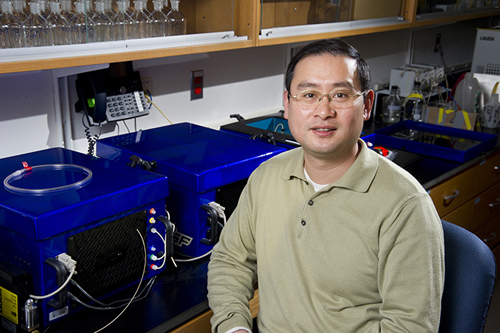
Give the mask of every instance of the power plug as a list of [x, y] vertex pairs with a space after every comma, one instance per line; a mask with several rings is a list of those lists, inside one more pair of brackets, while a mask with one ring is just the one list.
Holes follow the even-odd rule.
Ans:
[[65, 266], [68, 271], [75, 271], [76, 274], [76, 264], [77, 262], [71, 258], [71, 256], [65, 253], [62, 253], [58, 255], [57, 254], [56, 259], [59, 261]]

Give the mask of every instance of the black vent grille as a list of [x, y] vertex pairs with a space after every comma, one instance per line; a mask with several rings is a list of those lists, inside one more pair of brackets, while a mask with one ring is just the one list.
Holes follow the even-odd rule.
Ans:
[[232, 184], [225, 185], [217, 189], [216, 194], [216, 202], [220, 204], [221, 206], [225, 207], [225, 214], [228, 220], [236, 207], [242, 191], [246, 184], [248, 179], [244, 179], [239, 181], [231, 183]]
[[[139, 212], [120, 218], [114, 221], [92, 229], [74, 235], [68, 238], [68, 254], [77, 261], [76, 272], [73, 279], [90, 294], [95, 297], [99, 296], [112, 291], [141, 277], [144, 266], [144, 253], [143, 244], [136, 229], [138, 229], [145, 241], [147, 217], [146, 211]], [[71, 290], [75, 295], [80, 293]]]

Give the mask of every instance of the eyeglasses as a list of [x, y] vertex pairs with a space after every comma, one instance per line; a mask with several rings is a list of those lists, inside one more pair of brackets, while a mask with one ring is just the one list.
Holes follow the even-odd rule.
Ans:
[[289, 95], [289, 97], [293, 98], [298, 104], [302, 109], [308, 110], [312, 110], [316, 109], [323, 99], [326, 96], [333, 109], [347, 109], [352, 107], [354, 103], [354, 100], [361, 96], [363, 96], [365, 92], [360, 93], [356, 93], [351, 90], [334, 90], [326, 94], [323, 94], [317, 91], [303, 91], [298, 93], [294, 96]]

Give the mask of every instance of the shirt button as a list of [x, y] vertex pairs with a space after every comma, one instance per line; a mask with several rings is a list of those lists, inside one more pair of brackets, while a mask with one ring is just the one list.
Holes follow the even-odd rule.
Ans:
[[305, 226], [306, 225], [306, 221], [304, 220], [301, 221], [302, 226]]
[[309, 200], [308, 203], [311, 207], [314, 203], [314, 201], [313, 200]]

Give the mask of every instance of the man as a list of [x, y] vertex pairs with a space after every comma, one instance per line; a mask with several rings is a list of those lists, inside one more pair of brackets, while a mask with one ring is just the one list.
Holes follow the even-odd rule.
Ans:
[[417, 181], [404, 170], [368, 148], [360, 138], [364, 121], [369, 119], [374, 97], [368, 66], [353, 47], [341, 40], [324, 40], [306, 46], [294, 56], [287, 69], [284, 108], [292, 134], [302, 147], [281, 154], [262, 164], [251, 176], [236, 209], [223, 231], [220, 241], [214, 248], [208, 274], [209, 303], [214, 313], [211, 323], [213, 332], [250, 332], [253, 323], [247, 303], [254, 293], [254, 284], [258, 282], [260, 305], [257, 321], [259, 332], [438, 332], [441, 298], [444, 280], [444, 243], [440, 219], [429, 196]]

